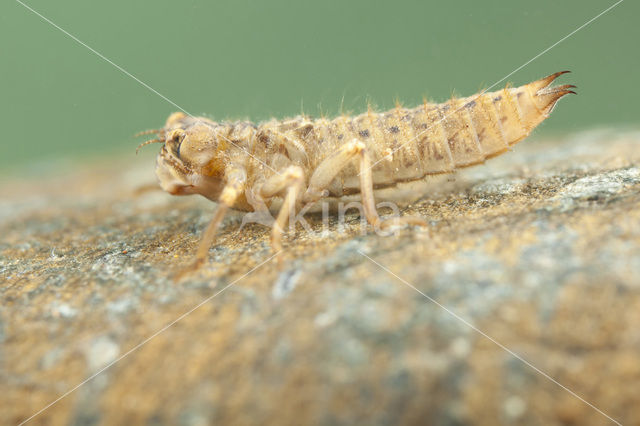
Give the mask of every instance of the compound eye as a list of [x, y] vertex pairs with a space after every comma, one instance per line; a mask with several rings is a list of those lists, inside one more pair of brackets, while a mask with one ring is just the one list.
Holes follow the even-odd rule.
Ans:
[[185, 132], [181, 130], [174, 130], [173, 133], [170, 138], [171, 142], [174, 147], [174, 151], [177, 158], [181, 159], [180, 152], [181, 145], [185, 138]]
[[181, 159], [180, 152], [181, 145], [184, 138], [184, 136], [180, 137], [178, 137], [176, 149], [176, 156], [180, 159]]

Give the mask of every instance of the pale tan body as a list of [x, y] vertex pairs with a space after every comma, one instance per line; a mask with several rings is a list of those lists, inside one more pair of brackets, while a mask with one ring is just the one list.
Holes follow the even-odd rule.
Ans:
[[[252, 211], [274, 207], [277, 198], [280, 210], [273, 228], [272, 245], [279, 252], [281, 234], [291, 214], [306, 204], [329, 198], [334, 200], [361, 193], [365, 217], [374, 226], [384, 226], [376, 211], [374, 200], [377, 190], [392, 187], [401, 182], [418, 181], [429, 175], [455, 172], [458, 168], [471, 166], [503, 153], [526, 136], [549, 115], [558, 99], [571, 92], [572, 85], [549, 87], [550, 83], [562, 73], [557, 73], [527, 85], [450, 101], [443, 104], [425, 104], [414, 109], [399, 108], [383, 113], [368, 112], [355, 117], [312, 120], [302, 116], [282, 121], [269, 121], [256, 126], [249, 122], [216, 123], [208, 119], [176, 113], [169, 117], [164, 128], [157, 131], [161, 138], [149, 141], [165, 143], [158, 157], [156, 173], [163, 189], [175, 195], [198, 194], [219, 201], [220, 205], [202, 240], [195, 265], [202, 263], [214, 238], [215, 232], [228, 208]], [[422, 219], [405, 217], [400, 221], [424, 225]]]

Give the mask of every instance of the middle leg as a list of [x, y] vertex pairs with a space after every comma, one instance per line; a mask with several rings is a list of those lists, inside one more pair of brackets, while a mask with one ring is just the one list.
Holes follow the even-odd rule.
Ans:
[[295, 213], [297, 204], [304, 185], [304, 173], [301, 167], [295, 166], [289, 166], [281, 175], [277, 175], [272, 177], [262, 184], [258, 191], [259, 195], [266, 199], [283, 193], [283, 202], [272, 228], [271, 239], [272, 248], [277, 252], [282, 251], [281, 237], [290, 217]]

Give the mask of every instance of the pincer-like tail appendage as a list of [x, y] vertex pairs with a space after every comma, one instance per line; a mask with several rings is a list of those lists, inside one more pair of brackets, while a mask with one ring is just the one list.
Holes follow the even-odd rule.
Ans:
[[568, 94], [577, 94], [573, 89], [577, 88], [575, 85], [567, 84], [559, 86], [551, 86], [551, 83], [560, 76], [571, 71], [560, 71], [526, 85], [527, 89], [531, 93], [537, 108], [545, 117], [550, 114], [558, 100]]

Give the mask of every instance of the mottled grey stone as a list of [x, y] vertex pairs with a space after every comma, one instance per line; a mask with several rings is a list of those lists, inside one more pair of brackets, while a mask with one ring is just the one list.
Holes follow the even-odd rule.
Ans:
[[285, 236], [282, 263], [271, 261], [246, 274], [271, 256], [268, 228], [250, 223], [239, 232], [243, 214], [234, 212], [225, 221], [205, 267], [176, 283], [172, 274], [189, 264], [214, 206], [204, 199], [172, 197], [159, 192], [136, 194], [136, 187], [152, 181], [153, 156], [78, 167], [60, 176], [29, 181], [7, 176], [0, 190], [0, 424], [18, 424], [123, 355], [122, 359], [38, 415], [35, 421], [50, 424], [358, 424], [523, 425], [606, 424], [608, 419], [539, 372], [547, 375], [625, 425], [640, 419], [640, 158], [639, 132], [597, 131], [554, 140], [522, 142], [513, 152], [434, 183], [433, 191], [403, 211], [427, 219], [429, 229], [406, 227], [387, 237], [361, 231], [357, 214], [348, 215], [343, 227], [333, 219], [325, 230], [319, 215], [308, 215], [311, 233], [300, 229]]

